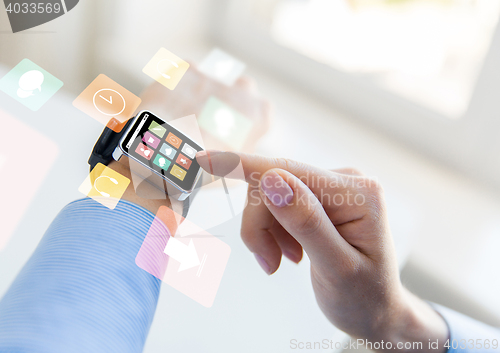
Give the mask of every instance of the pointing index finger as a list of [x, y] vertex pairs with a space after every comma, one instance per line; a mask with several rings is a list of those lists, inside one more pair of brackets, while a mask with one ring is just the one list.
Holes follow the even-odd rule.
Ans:
[[[259, 186], [261, 176], [270, 169], [276, 168], [286, 170], [304, 182], [313, 192], [330, 187], [333, 185], [341, 189], [350, 190], [356, 188], [352, 180], [355, 176], [336, 173], [299, 162], [282, 158], [273, 158], [241, 153], [214, 151], [199, 151], [196, 156], [198, 162], [202, 168], [212, 175], [231, 178], [243, 179], [248, 183], [254, 186]], [[241, 163], [243, 171], [237, 173], [233, 172]]]
[[[217, 176], [223, 177], [243, 179], [248, 183], [257, 187], [261, 176], [267, 171], [274, 168], [279, 168], [287, 170], [294, 174], [301, 174], [298, 169], [291, 165], [297, 163], [283, 159], [279, 159], [241, 153], [214, 151], [201, 151], [197, 153], [196, 158], [201, 167], [210, 174]], [[243, 172], [236, 175], [232, 172], [241, 164], [243, 168]]]

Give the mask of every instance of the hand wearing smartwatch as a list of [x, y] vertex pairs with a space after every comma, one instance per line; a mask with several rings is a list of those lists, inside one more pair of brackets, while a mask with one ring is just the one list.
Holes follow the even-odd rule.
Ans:
[[[47, 230], [32, 256], [0, 301], [0, 351], [25, 351], [78, 352], [108, 353], [113, 352], [142, 352], [157, 306], [160, 289], [160, 280], [138, 267], [134, 261], [150, 228], [159, 207], [177, 202], [186, 203], [164, 195], [162, 199], [150, 199], [141, 197], [142, 193], [137, 194], [132, 182], [115, 209], [111, 210], [89, 198], [77, 200], [64, 207]], [[249, 87], [249, 80], [242, 78], [231, 88], [218, 87], [214, 82], [197, 72], [188, 74], [173, 93], [156, 83], [141, 95], [143, 102], [142, 109], [152, 109], [168, 120], [193, 114], [198, 115], [209, 93], [217, 96], [245, 115], [252, 112], [256, 135], [250, 139], [254, 145], [262, 135], [269, 119], [267, 104], [254, 97], [254, 88]], [[93, 167], [100, 162], [135, 182], [129, 165], [138, 162], [125, 154], [117, 161], [113, 159], [112, 154], [135, 120], [131, 119], [118, 135], [108, 128], [104, 130], [89, 161]], [[218, 147], [203, 136], [203, 142], [212, 149]], [[153, 193], [159, 189], [144, 181], [139, 187], [150, 185]], [[194, 198], [195, 189], [186, 200]], [[175, 155], [173, 164], [179, 164]], [[165, 136], [161, 141], [168, 143]], [[154, 153], [162, 154], [157, 148]], [[115, 119], [109, 124], [118, 123]], [[165, 231], [171, 230], [165, 225]]]
[[136, 183], [140, 179], [147, 182], [140, 183], [140, 193], [137, 185], [130, 185], [122, 198], [129, 201], [142, 205], [154, 213], [167, 199], [167, 203], [178, 201], [182, 203], [182, 215], [186, 216], [189, 205], [189, 197], [195, 189], [203, 172], [195, 158], [197, 152], [204, 150], [196, 142], [174, 127], [149, 111], [141, 111], [137, 116], [126, 122], [119, 133], [114, 132], [117, 122], [114, 118], [108, 124], [95, 145], [89, 160], [91, 171], [98, 162], [108, 166], [129, 179], [133, 180], [132, 173], [134, 173]]

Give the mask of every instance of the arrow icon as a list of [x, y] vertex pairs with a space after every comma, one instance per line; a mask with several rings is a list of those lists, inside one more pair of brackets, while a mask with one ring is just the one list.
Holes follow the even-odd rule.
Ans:
[[182, 242], [172, 237], [170, 237], [164, 250], [164, 253], [175, 260], [181, 263], [178, 272], [179, 272], [198, 266], [200, 263], [196, 250], [193, 243], [192, 238], [187, 246]]

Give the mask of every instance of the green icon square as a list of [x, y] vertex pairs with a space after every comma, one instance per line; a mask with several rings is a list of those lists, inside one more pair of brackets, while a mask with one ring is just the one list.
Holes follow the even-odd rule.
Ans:
[[226, 104], [217, 98], [212, 96], [206, 102], [199, 118], [199, 126], [221, 141], [227, 144], [236, 150], [240, 150], [244, 145], [253, 126], [253, 122], [249, 119]]
[[63, 82], [58, 79], [28, 59], [24, 59], [0, 80], [0, 90], [4, 92], [30, 109], [36, 111], [42, 107], [63, 85]]
[[171, 163], [171, 161], [164, 157], [159, 154], [155, 157], [154, 164], [158, 166], [166, 171], [169, 167]]
[[166, 132], [166, 129], [155, 121], [152, 121], [152, 122], [149, 127], [149, 131], [150, 131], [158, 136], [158, 137], [163, 138]]

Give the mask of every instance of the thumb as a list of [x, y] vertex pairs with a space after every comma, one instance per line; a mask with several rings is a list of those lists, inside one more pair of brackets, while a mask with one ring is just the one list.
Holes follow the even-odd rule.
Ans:
[[270, 211], [287, 232], [299, 242], [313, 262], [333, 264], [352, 259], [352, 246], [343, 239], [327, 215], [321, 203], [309, 188], [298, 178], [289, 172], [281, 169], [271, 169], [264, 174], [260, 181], [260, 189], [262, 197]]

